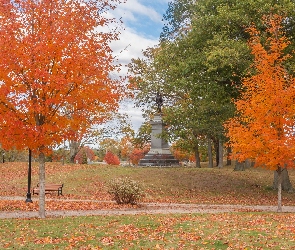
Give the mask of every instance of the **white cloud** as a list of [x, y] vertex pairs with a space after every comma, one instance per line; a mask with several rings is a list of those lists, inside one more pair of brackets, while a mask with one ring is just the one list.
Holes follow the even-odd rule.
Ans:
[[127, 2], [119, 5], [117, 9], [119, 15], [120, 13], [121, 15], [125, 21], [135, 21], [136, 19], [134, 16], [134, 14], [148, 17], [150, 19], [154, 22], [161, 22], [162, 18], [162, 15], [152, 8], [144, 5], [142, 4], [137, 0], [127, 0]]
[[147, 37], [142, 36], [134, 31], [133, 29], [127, 27], [122, 31], [120, 35], [120, 39], [117, 41], [113, 42], [111, 46], [113, 50], [115, 56], [119, 58], [122, 63], [126, 63], [130, 62], [131, 58], [135, 58], [143, 56], [142, 55], [142, 51], [149, 47], [151, 47], [155, 46], [158, 42], [158, 40], [146, 38]]

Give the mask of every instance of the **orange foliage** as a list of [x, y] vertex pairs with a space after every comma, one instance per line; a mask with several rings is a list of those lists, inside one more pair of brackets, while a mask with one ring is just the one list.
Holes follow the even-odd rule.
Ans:
[[180, 161], [187, 160], [188, 158], [188, 154], [182, 150], [178, 148], [173, 148], [173, 154], [176, 159]]
[[121, 91], [118, 81], [110, 79], [109, 73], [114, 70], [112, 52], [108, 43], [118, 38], [115, 33], [104, 33], [102, 27], [107, 26], [112, 20], [107, 20], [101, 13], [111, 4], [117, 0], [101, 1], [91, 0], [87, 1], [73, 0], [63, 1], [59, 0], [25, 1], [0, 0], [0, 102], [0, 135], [2, 148], [10, 148], [14, 146], [18, 148], [28, 147], [33, 150], [46, 152], [48, 148], [63, 141], [74, 137], [76, 131], [83, 131], [92, 124], [101, 122], [105, 117], [106, 113], [117, 109]]
[[118, 165], [120, 164], [120, 160], [119, 160], [118, 156], [114, 155], [112, 152], [108, 151], [105, 156], [104, 159], [104, 160], [107, 164], [114, 165]]
[[132, 164], [137, 165], [139, 162], [150, 149], [150, 147], [149, 145], [145, 145], [139, 148], [138, 146], [134, 146], [132, 143], [132, 138], [128, 137], [123, 137], [120, 143], [121, 147], [121, 155], [122, 157], [126, 157]]
[[190, 153], [180, 148], [178, 148], [174, 146], [173, 149], [173, 154], [176, 159], [180, 161], [185, 161], [187, 160], [191, 162], [195, 162], [196, 160], [195, 155], [194, 153]]
[[135, 147], [132, 151], [130, 155], [130, 160], [132, 164], [137, 165], [139, 163], [140, 159], [141, 159], [149, 152], [150, 148], [150, 144], [146, 144], [144, 145], [139, 147]]
[[196, 162], [196, 158], [194, 154], [190, 154], [189, 159], [190, 162]]
[[132, 140], [130, 137], [126, 136], [122, 138], [120, 142], [121, 153], [121, 157], [125, 158], [129, 158], [131, 153], [133, 149]]
[[254, 26], [248, 29], [251, 36], [249, 43], [254, 57], [254, 66], [257, 73], [251, 77], [244, 79], [243, 84], [245, 91], [241, 94], [241, 99], [235, 102], [237, 113], [235, 117], [229, 120], [226, 126], [230, 140], [230, 144], [233, 149], [233, 157], [241, 161], [249, 158], [255, 160], [257, 166], [263, 167], [274, 170], [285, 166], [290, 167], [294, 167], [295, 143], [294, 123], [295, 111], [294, 99], [295, 95], [295, 79], [287, 73], [284, 64], [289, 55], [284, 55], [284, 50], [288, 46], [289, 42], [282, 31], [281, 23], [282, 19], [280, 16], [274, 15], [264, 19], [264, 21], [267, 26], [267, 31], [270, 35], [266, 42], [265, 46], [262, 45], [259, 32]]
[[135, 148], [134, 148], [131, 153], [130, 156], [130, 160], [132, 164], [137, 165], [139, 163], [140, 159], [142, 159], [147, 152], [145, 149]]

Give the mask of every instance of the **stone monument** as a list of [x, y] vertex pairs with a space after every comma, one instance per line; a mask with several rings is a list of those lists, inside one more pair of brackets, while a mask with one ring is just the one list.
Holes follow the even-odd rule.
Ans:
[[157, 112], [154, 116], [153, 120], [150, 123], [152, 127], [151, 142], [151, 148], [149, 152], [139, 161], [139, 166], [179, 166], [179, 161], [171, 154], [168, 143], [165, 139], [159, 137], [165, 129], [165, 124], [163, 123], [162, 116], [161, 108], [163, 104], [162, 96], [158, 91], [156, 99], [157, 107]]

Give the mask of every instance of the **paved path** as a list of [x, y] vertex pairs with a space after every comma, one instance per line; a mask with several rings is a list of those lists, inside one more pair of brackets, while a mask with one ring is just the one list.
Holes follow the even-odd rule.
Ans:
[[[181, 213], [212, 213], [235, 212], [243, 212], [247, 211], [252, 212], [277, 212], [277, 206], [266, 206], [258, 205], [254, 206], [236, 205], [220, 205], [198, 204], [187, 204], [165, 203], [142, 203], [140, 208], [118, 209], [108, 209], [94, 210], [84, 210], [78, 211], [74, 210], [68, 211], [47, 211], [46, 214], [47, 217], [59, 217], [72, 216], [113, 215], [123, 215], [146, 214], [158, 214]], [[30, 212], [26, 211], [15, 211], [11, 212], [0, 212], [0, 219], [9, 218], [33, 218], [38, 217], [38, 212], [34, 211]], [[283, 213], [295, 213], [295, 206], [283, 206]], [[0, 200], [25, 200], [24, 197], [0, 197]], [[67, 200], [70, 201], [82, 201], [80, 200]], [[82, 200], [85, 201], [91, 201], [89, 200]], [[95, 201], [98, 202], [104, 202], [102, 201]]]

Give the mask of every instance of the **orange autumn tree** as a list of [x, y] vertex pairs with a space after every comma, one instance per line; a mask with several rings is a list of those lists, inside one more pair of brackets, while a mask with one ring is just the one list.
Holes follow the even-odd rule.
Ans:
[[278, 175], [278, 212], [282, 211], [281, 198], [281, 184], [282, 180], [281, 176], [282, 172], [285, 168], [294, 168], [295, 144], [295, 135], [294, 131], [295, 119], [295, 107], [294, 103], [295, 93], [295, 80], [285, 69], [284, 64], [290, 56], [285, 54], [285, 50], [288, 46], [289, 42], [285, 36], [281, 25], [283, 18], [277, 15], [274, 15], [264, 18], [264, 24], [268, 27], [266, 31], [268, 35], [264, 44], [261, 42], [266, 38], [261, 36], [258, 30], [254, 27], [249, 28], [248, 31], [251, 37], [249, 42], [254, 58], [254, 75], [243, 80], [244, 91], [241, 95], [241, 98], [235, 102], [236, 108], [236, 116], [228, 121], [226, 125], [228, 131], [227, 135], [230, 139], [230, 144], [233, 150], [233, 157], [239, 161], [243, 161], [247, 159], [251, 159], [255, 160], [255, 166], [263, 167], [267, 169], [277, 171]]
[[124, 136], [120, 141], [120, 154], [122, 159], [126, 159], [129, 163], [130, 161], [130, 157], [132, 150], [133, 152], [134, 146], [132, 144], [132, 138], [129, 136]]
[[150, 149], [150, 145], [146, 145], [143, 147], [137, 147], [133, 148], [133, 149], [130, 155], [130, 160], [133, 165], [138, 165], [140, 160], [148, 153]]
[[50, 149], [65, 140], [75, 139], [75, 131], [84, 131], [94, 123], [99, 123], [105, 119], [107, 113], [117, 109], [121, 93], [120, 83], [110, 78], [110, 73], [114, 70], [112, 52], [109, 46], [110, 42], [117, 39], [117, 34], [111, 31], [108, 25], [115, 20], [105, 18], [104, 12], [115, 7], [119, 0], [84, 0], [0, 0], [0, 137], [1, 146], [6, 149], [15, 147], [20, 149], [29, 148], [38, 155], [39, 163], [39, 181], [40, 185], [39, 214], [41, 218], [45, 218], [45, 155], [50, 152]]

